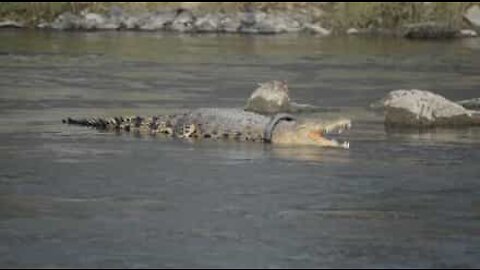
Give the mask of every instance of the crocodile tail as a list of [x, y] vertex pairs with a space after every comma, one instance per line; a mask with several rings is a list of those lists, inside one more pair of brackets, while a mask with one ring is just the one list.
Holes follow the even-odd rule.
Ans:
[[137, 127], [137, 128], [141, 126], [144, 119], [138, 116], [136, 117], [124, 117], [102, 118], [83, 118], [77, 119], [71, 118], [63, 119], [62, 122], [66, 124], [73, 125], [84, 126], [104, 130], [123, 130], [130, 131], [130, 127]]

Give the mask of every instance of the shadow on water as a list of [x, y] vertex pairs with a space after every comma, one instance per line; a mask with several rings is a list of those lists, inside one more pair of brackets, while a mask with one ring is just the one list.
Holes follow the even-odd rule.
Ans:
[[[129, 32], [50, 32], [1, 30], [0, 35], [0, 110], [3, 116], [0, 120], [0, 265], [6, 267], [179, 267], [253, 267], [257, 268], [366, 267], [478, 267], [480, 242], [479, 128], [415, 131], [385, 131], [381, 117], [364, 109], [390, 90], [401, 88], [431, 89], [454, 100], [478, 97], [480, 58], [479, 39], [439, 42], [416, 42], [394, 39], [347, 37], [321, 38], [305, 35], [259, 36], [237, 35], [181, 35]], [[241, 107], [257, 83], [273, 79], [288, 79], [294, 101], [329, 108], [328, 113], [351, 116], [354, 128], [348, 134], [351, 145], [349, 150], [297, 147], [218, 141], [186, 141], [163, 137], [139, 137], [106, 133], [61, 124], [61, 119], [71, 116], [153, 115], [200, 107]]]

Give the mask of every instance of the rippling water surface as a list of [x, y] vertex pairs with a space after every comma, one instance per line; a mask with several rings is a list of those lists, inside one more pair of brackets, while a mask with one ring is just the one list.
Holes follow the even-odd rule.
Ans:
[[[0, 36], [0, 253], [0, 267], [257, 267], [263, 268], [338, 267], [480, 267], [480, 129], [386, 132], [382, 124], [382, 117], [366, 110], [369, 103], [384, 96], [389, 90], [415, 88], [433, 90], [453, 100], [480, 97], [480, 39], [439, 42], [416, 42], [401, 40], [351, 37], [343, 38], [321, 38], [309, 36], [187, 35], [162, 35], [155, 33], [112, 32], [98, 33], [1, 31]], [[227, 142], [189, 142], [159, 137], [139, 137], [101, 133], [94, 130], [62, 125], [60, 119], [71, 116], [168, 113], [180, 109], [209, 106], [224, 107], [242, 107], [257, 82], [286, 78], [294, 101], [325, 106], [353, 119], [350, 150], [321, 149]]]

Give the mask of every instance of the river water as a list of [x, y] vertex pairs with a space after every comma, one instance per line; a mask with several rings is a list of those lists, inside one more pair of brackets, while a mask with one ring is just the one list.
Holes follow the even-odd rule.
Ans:
[[[0, 257], [1, 267], [124, 267], [133, 268], [156, 267], [240, 268], [383, 267], [480, 267], [480, 128], [385, 132], [382, 117], [365, 109], [369, 103], [382, 97], [391, 90], [414, 88], [432, 90], [454, 100], [480, 97], [480, 39], [434, 42], [360, 37], [322, 38], [305, 35], [260, 36], [238, 35], [186, 35], [130, 32], [54, 32], [2, 30], [0, 34]], [[191, 142], [159, 137], [138, 137], [97, 132], [91, 129], [62, 125], [61, 119], [70, 116], [157, 114], [198, 107], [242, 107], [257, 83], [274, 79], [287, 79], [293, 101], [323, 106], [353, 119], [349, 150], [275, 146], [250, 143], [201, 141]]]

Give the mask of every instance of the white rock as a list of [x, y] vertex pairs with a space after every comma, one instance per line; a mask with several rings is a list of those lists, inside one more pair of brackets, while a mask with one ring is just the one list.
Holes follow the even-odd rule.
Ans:
[[345, 32], [350, 35], [354, 35], [359, 33], [359, 30], [355, 28], [350, 28]]
[[5, 21], [0, 21], [0, 28], [6, 28], [10, 27], [15, 28], [19, 28], [24, 27], [24, 24], [22, 23], [11, 20], [3, 20]]
[[469, 29], [463, 29], [461, 30], [460, 31], [460, 36], [463, 37], [477, 37], [478, 35], [478, 34], [475, 30]]
[[317, 34], [322, 36], [326, 36], [330, 35], [332, 31], [324, 28], [320, 25], [318, 24], [314, 24], [308, 23], [303, 26], [304, 31], [314, 34]]

